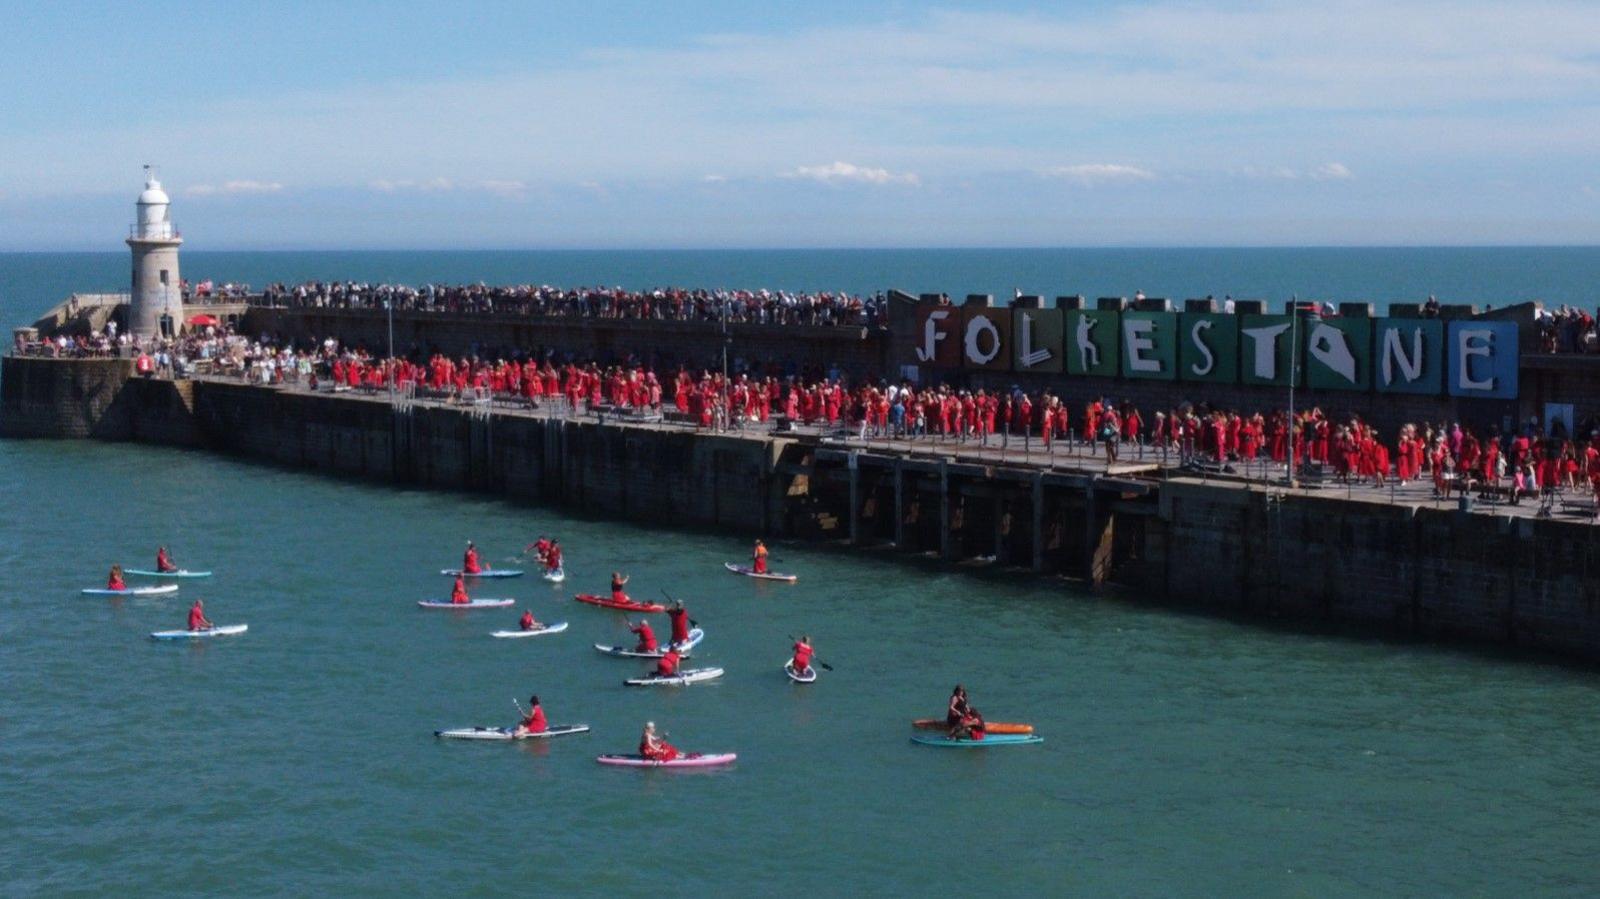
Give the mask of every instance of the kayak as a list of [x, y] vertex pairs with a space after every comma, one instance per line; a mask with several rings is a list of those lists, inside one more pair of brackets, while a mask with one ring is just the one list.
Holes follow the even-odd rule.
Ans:
[[803, 671], [797, 672], [794, 668], [792, 658], [785, 661], [783, 668], [786, 675], [794, 682], [804, 684], [808, 684], [816, 681], [818, 675], [816, 671], [813, 667], [808, 665]]
[[[985, 722], [985, 730], [989, 735], [1004, 734], [1019, 734], [1023, 735], [1032, 734], [1034, 729], [1031, 724], [998, 722]], [[913, 720], [913, 727], [920, 729], [948, 730], [948, 724], [944, 718], [925, 718]]]
[[552, 583], [560, 583], [564, 581], [566, 576], [563, 569], [555, 569], [557, 570], [544, 572], [541, 576], [543, 579]]
[[516, 600], [511, 598], [496, 598], [492, 599], [473, 599], [466, 603], [453, 603], [448, 600], [427, 600], [418, 602], [418, 606], [429, 609], [448, 609], [467, 610], [489, 608], [497, 608], [515, 605]]
[[148, 587], [132, 587], [120, 589], [94, 588], [83, 589], [81, 593], [85, 595], [136, 596], [166, 595], [179, 591], [178, 585], [161, 585]]
[[632, 686], [648, 686], [655, 685], [680, 686], [710, 680], [721, 677], [724, 673], [724, 668], [703, 668], [701, 669], [682, 669], [678, 674], [666, 677], [648, 676], [625, 680], [625, 685]]
[[728, 561], [723, 564], [727, 570], [733, 573], [759, 579], [792, 583], [797, 581], [798, 576], [773, 572], [758, 573], [753, 571], [750, 566], [734, 564]]
[[642, 767], [706, 767], [730, 764], [737, 758], [736, 753], [707, 754], [701, 753], [690, 753], [671, 760], [661, 760], [649, 759], [637, 754], [619, 754], [601, 755], [595, 760], [601, 764], [619, 766]]
[[172, 640], [193, 639], [235, 635], [245, 633], [248, 628], [247, 624], [219, 626], [208, 629], [195, 631], [187, 630], [176, 630], [152, 632], [150, 638], [160, 640]]
[[573, 598], [577, 601], [602, 607], [630, 611], [657, 613], [666, 612], [666, 607], [662, 605], [653, 603], [641, 603], [636, 601], [620, 602], [615, 601], [608, 597], [590, 594], [578, 594]]
[[[608, 646], [596, 643], [593, 647], [605, 654], [618, 657], [655, 659], [664, 655], [665, 650], [640, 651], [627, 646]], [[688, 639], [677, 645], [681, 656], [687, 657], [690, 651], [704, 639], [704, 631], [699, 628], [692, 628], [689, 633]]]
[[482, 570], [476, 573], [467, 573], [459, 569], [443, 569], [440, 573], [445, 576], [456, 577], [456, 576], [485, 579], [492, 578], [505, 578], [520, 577], [525, 573], [521, 570], [509, 569]]
[[125, 575], [158, 578], [184, 579], [199, 578], [207, 578], [212, 576], [212, 571], [190, 571], [186, 570], [162, 571], [125, 568], [123, 572]]
[[564, 632], [568, 626], [568, 622], [561, 622], [525, 630], [498, 630], [491, 633], [492, 637], [515, 639]]
[[918, 744], [949, 748], [983, 748], [989, 746], [1028, 745], [1042, 743], [1044, 738], [1030, 734], [1000, 734], [990, 733], [981, 740], [967, 739], [955, 739], [942, 735], [937, 736], [918, 734], [911, 737], [912, 741]]
[[493, 741], [508, 741], [530, 739], [540, 739], [566, 735], [585, 733], [590, 730], [590, 726], [585, 724], [575, 725], [552, 725], [544, 732], [513, 735], [513, 729], [501, 727], [480, 727], [440, 730], [435, 732], [436, 738]]

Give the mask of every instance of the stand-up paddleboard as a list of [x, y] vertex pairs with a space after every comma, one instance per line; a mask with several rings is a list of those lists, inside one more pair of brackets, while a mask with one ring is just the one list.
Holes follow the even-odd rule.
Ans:
[[586, 723], [573, 725], [552, 725], [544, 732], [513, 735], [514, 728], [494, 727], [480, 727], [440, 730], [434, 732], [437, 738], [488, 741], [507, 741], [533, 739], [541, 739], [589, 732], [590, 728]]
[[924, 745], [951, 748], [982, 748], [990, 746], [1002, 746], [1029, 745], [1043, 742], [1043, 738], [1032, 734], [1008, 734], [988, 733], [982, 740], [963, 738], [955, 739], [942, 735], [930, 735], [918, 734], [911, 737], [912, 742]]
[[758, 579], [769, 580], [790, 583], [797, 582], [797, 575], [784, 574], [775, 572], [758, 573], [753, 571], [751, 567], [746, 565], [738, 565], [725, 561], [724, 566], [729, 572]]
[[180, 590], [177, 584], [145, 587], [129, 587], [121, 589], [95, 588], [88, 588], [81, 591], [83, 595], [126, 596], [147, 596], [172, 594]]
[[[985, 731], [990, 735], [1005, 734], [1018, 734], [1023, 735], [1032, 734], [1034, 730], [1032, 724], [985, 721]], [[949, 725], [944, 718], [925, 718], [913, 720], [913, 727], [920, 729], [937, 730], [948, 730]]]
[[[625, 646], [610, 646], [595, 643], [595, 649], [605, 654], [618, 657], [657, 659], [665, 654], [666, 648], [648, 651], [641, 651]], [[701, 628], [692, 628], [686, 641], [676, 644], [681, 656], [687, 657], [692, 649], [702, 641], [705, 635]]]
[[473, 599], [466, 603], [454, 603], [448, 600], [433, 600], [417, 601], [420, 607], [428, 609], [444, 609], [467, 610], [490, 608], [500, 608], [514, 605], [517, 600], [510, 598], [494, 598], [490, 599]]
[[560, 622], [526, 630], [499, 630], [492, 632], [491, 636], [498, 638], [516, 639], [564, 632], [568, 627], [568, 622]]
[[786, 675], [795, 683], [808, 684], [816, 681], [818, 675], [814, 667], [808, 665], [803, 671], [795, 671], [792, 658], [785, 661], [783, 668]]
[[122, 571], [125, 575], [155, 578], [186, 579], [207, 578], [212, 576], [212, 571], [191, 571], [187, 570], [163, 571], [126, 568]]
[[485, 569], [475, 573], [467, 573], [460, 569], [443, 569], [440, 573], [445, 576], [456, 577], [487, 579], [494, 578], [510, 578], [523, 576], [524, 571], [513, 569]]
[[557, 569], [553, 571], [546, 570], [540, 577], [545, 580], [555, 584], [563, 583], [566, 577], [563, 569]]
[[664, 677], [648, 676], [629, 679], [624, 682], [627, 686], [679, 686], [706, 681], [721, 677], [725, 673], [723, 668], [704, 668], [702, 669], [683, 669], [676, 675]]
[[150, 638], [160, 640], [178, 640], [208, 638], [212, 637], [238, 635], [246, 632], [248, 628], [247, 624], [220, 626], [199, 630], [176, 630], [152, 632]]
[[630, 611], [652, 613], [666, 612], [666, 606], [654, 603], [643, 603], [631, 600], [619, 603], [608, 597], [590, 594], [578, 594], [573, 598], [577, 601], [602, 607]]
[[649, 759], [637, 754], [623, 754], [601, 755], [596, 760], [599, 764], [634, 767], [709, 767], [730, 764], [738, 757], [735, 753], [707, 754], [701, 753], [690, 753], [671, 760], [661, 760]]

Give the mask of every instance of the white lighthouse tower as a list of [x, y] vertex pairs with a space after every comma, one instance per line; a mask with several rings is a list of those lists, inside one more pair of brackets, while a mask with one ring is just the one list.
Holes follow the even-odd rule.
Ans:
[[182, 242], [170, 219], [170, 200], [147, 164], [145, 188], [137, 200], [137, 219], [126, 242], [132, 251], [132, 285], [128, 324], [129, 333], [137, 340], [164, 333], [175, 334], [183, 323], [183, 303], [179, 280], [178, 249]]

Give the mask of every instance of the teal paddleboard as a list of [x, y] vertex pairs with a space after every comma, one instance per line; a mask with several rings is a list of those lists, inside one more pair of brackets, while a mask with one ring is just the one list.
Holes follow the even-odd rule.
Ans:
[[925, 745], [950, 748], [984, 748], [990, 746], [999, 746], [1022, 745], [1042, 743], [1044, 738], [1036, 735], [1012, 734], [988, 734], [983, 740], [963, 739], [953, 739], [947, 736], [918, 734], [911, 737], [912, 742]]

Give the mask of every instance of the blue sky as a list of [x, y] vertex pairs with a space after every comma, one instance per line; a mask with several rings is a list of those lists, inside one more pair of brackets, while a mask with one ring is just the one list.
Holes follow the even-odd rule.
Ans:
[[1341, 3], [741, 3], [231, 4], [43, 4], [8, 7], [10, 26], [0, 37], [0, 249], [118, 249], [145, 162], [157, 163], [192, 248], [973, 246], [1597, 243], [1600, 221], [1600, 4], [1392, 2]]

